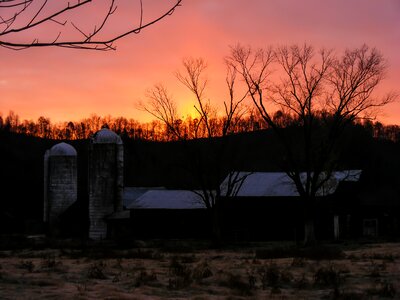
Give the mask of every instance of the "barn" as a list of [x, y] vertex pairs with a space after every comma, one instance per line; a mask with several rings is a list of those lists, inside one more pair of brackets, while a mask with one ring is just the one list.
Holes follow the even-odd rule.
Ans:
[[209, 236], [211, 225], [209, 221], [209, 213], [206, 208], [202, 199], [197, 192], [186, 190], [169, 190], [160, 187], [154, 188], [125, 187], [123, 196], [124, 210], [125, 214], [114, 214], [107, 218], [109, 226], [114, 237], [126, 237], [142, 239], [147, 238], [205, 238]]
[[[96, 240], [112, 237], [149, 238], [206, 238], [211, 236], [213, 218], [210, 211], [205, 206], [199, 191], [141, 187], [124, 187], [124, 164], [123, 143], [119, 136], [104, 127], [94, 135], [89, 148], [88, 183], [87, 201], [77, 201], [77, 153], [71, 146], [64, 143], [55, 146], [46, 153], [44, 159], [45, 174], [44, 183], [44, 220], [49, 228], [48, 233], [55, 235], [80, 234]], [[234, 172], [236, 181], [232, 184], [232, 173], [220, 185], [221, 196], [219, 200], [219, 219], [222, 236], [227, 239], [240, 240], [302, 240], [304, 228], [303, 211], [304, 206], [293, 183], [285, 172]], [[395, 190], [392, 186], [372, 186], [363, 182], [363, 172], [359, 170], [343, 170], [332, 173], [319, 191], [315, 207], [315, 228], [318, 239], [336, 239], [369, 236], [399, 236], [400, 212], [399, 190]]]
[[[224, 196], [221, 200], [223, 233], [227, 238], [241, 240], [245, 239], [256, 240], [302, 240], [304, 228], [303, 213], [303, 204], [294, 184], [285, 172], [240, 172], [237, 178], [243, 178], [228, 188], [234, 191], [227, 195], [228, 185], [228, 176], [221, 185], [221, 189]], [[355, 194], [362, 171], [358, 170], [347, 170], [338, 172], [333, 172], [329, 180], [325, 183], [317, 194], [315, 213], [315, 226], [317, 238], [322, 239], [328, 239], [339, 238], [341, 229], [344, 225], [339, 222], [339, 204], [354, 202], [356, 198], [349, 199], [349, 193], [345, 193], [345, 199], [339, 191], [343, 191], [341, 185], [352, 186], [351, 192]], [[305, 179], [305, 174], [301, 175]]]

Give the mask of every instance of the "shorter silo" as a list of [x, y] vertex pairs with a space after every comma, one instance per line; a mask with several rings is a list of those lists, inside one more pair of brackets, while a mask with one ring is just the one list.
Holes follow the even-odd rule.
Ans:
[[60, 232], [60, 218], [65, 211], [77, 200], [77, 153], [73, 146], [63, 142], [54, 146], [49, 150], [46, 151], [44, 159], [44, 221], [48, 223], [49, 229], [49, 233], [52, 235], [58, 235]]
[[102, 239], [108, 236], [106, 217], [115, 212], [122, 211], [123, 175], [123, 144], [121, 139], [116, 133], [106, 128], [104, 128], [94, 134], [91, 142], [89, 158], [89, 216], [90, 222], [89, 237], [96, 240]]

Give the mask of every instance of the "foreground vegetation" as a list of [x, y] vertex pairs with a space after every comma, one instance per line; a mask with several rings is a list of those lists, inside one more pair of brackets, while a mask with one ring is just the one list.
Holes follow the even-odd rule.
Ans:
[[114, 246], [88, 246], [77, 248], [47, 248], [8, 250], [0, 250], [0, 293], [3, 299], [30, 298], [37, 299], [57, 297], [83, 299], [157, 299], [161, 298], [180, 299], [241, 299], [245, 298], [306, 299], [368, 299], [397, 298], [400, 290], [400, 243], [372, 244], [341, 244], [322, 246], [311, 248], [298, 248], [288, 243], [260, 243], [214, 249], [205, 243], [183, 241], [153, 242], [137, 242], [129, 248], [118, 248]]

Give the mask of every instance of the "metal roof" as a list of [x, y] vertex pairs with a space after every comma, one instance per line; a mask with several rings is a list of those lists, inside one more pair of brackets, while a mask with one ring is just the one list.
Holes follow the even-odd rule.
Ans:
[[164, 190], [161, 189], [157, 190], [149, 190], [144, 193], [125, 207], [128, 209], [204, 209], [206, 208], [202, 199], [199, 195], [192, 191], [186, 190]]
[[[265, 196], [274, 197], [300, 196], [293, 182], [285, 172], [238, 172], [235, 176], [235, 181], [230, 180], [228, 175], [221, 185], [221, 194], [230, 196], [235, 195], [241, 197], [261, 197]], [[317, 193], [317, 196], [326, 196], [334, 193], [341, 181], [358, 181], [362, 170], [347, 170], [333, 172], [330, 178]], [[301, 177], [305, 183], [306, 173], [301, 173]], [[229, 193], [227, 189], [231, 189], [233, 192]], [[230, 181], [235, 183], [229, 184]]]
[[134, 202], [141, 196], [150, 190], [165, 190], [165, 188], [163, 187], [124, 187], [123, 196], [123, 206], [127, 208], [130, 207], [133, 202]]
[[74, 147], [64, 142], [62, 142], [53, 146], [49, 151], [49, 155], [52, 156], [77, 156], [77, 153]]
[[114, 132], [106, 128], [102, 128], [102, 129], [95, 133], [92, 140], [94, 144], [122, 144], [122, 141], [120, 137]]

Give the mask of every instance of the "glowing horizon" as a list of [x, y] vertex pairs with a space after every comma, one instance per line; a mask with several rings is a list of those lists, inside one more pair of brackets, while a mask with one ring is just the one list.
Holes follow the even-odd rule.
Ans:
[[[308, 42], [317, 49], [321, 47], [334, 48], [338, 52], [364, 44], [379, 49], [387, 60], [389, 65], [387, 76], [378, 89], [382, 93], [394, 90], [399, 91], [400, 74], [400, 3], [396, 0], [389, 0], [384, 2], [355, 0], [350, 3], [344, 0], [322, 2], [317, 0], [297, 1], [286, 0], [274, 1], [257, 0], [250, 3], [240, 0], [231, 1], [187, 0], [172, 16], [138, 34], [117, 42], [117, 51], [108, 52], [85, 51], [51, 48], [43, 48], [14, 51], [0, 48], [0, 113], [6, 116], [11, 109], [23, 119], [36, 119], [40, 116], [49, 117], [52, 122], [77, 121], [95, 114], [102, 116], [110, 115], [114, 117], [122, 116], [144, 122], [151, 121], [153, 117], [135, 108], [135, 102], [140, 99], [145, 101], [145, 90], [160, 82], [166, 86], [176, 100], [181, 117], [189, 114], [194, 103], [192, 95], [174, 78], [174, 72], [181, 68], [182, 59], [189, 56], [205, 58], [209, 66], [207, 73], [209, 84], [208, 97], [222, 108], [222, 100], [226, 95], [224, 57], [229, 54], [229, 46], [238, 43], [257, 47]], [[400, 124], [400, 103], [394, 103], [386, 107], [378, 119], [387, 124]], [[148, 7], [149, 14], [155, 7]]]

